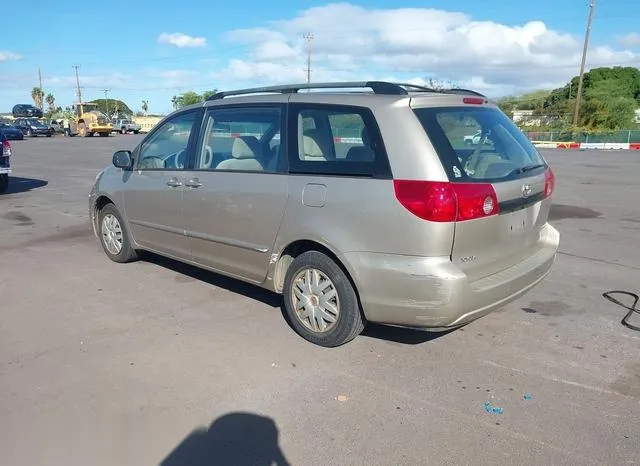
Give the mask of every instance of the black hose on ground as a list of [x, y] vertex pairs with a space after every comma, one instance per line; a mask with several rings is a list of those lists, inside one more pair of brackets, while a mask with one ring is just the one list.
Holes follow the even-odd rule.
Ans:
[[[640, 298], [637, 294], [625, 291], [617, 290], [614, 290], [603, 293], [603, 297], [608, 300], [619, 306], [624, 308], [628, 310], [627, 314], [623, 318], [621, 321], [622, 325], [628, 328], [636, 331], [640, 331], [640, 327], [630, 323], [629, 320], [633, 315], [634, 313], [640, 315], [640, 310], [637, 306]], [[628, 296], [633, 298], [633, 304], [630, 306], [628, 306], [612, 296], [613, 294]]]

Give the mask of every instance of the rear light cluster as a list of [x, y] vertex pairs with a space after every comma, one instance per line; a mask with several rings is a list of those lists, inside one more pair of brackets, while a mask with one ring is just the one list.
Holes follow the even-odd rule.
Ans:
[[[500, 212], [499, 204], [495, 190], [491, 183], [467, 183], [400, 180], [394, 180], [394, 189], [397, 200], [409, 211], [421, 219], [436, 222], [456, 222], [470, 220], [492, 216]], [[555, 184], [555, 177], [552, 170], [548, 167], [545, 172], [544, 198], [550, 197], [553, 192]]]
[[2, 144], [3, 152], [2, 150], [2, 155], [5, 156], [10, 156], [12, 155], [12, 151], [11, 146], [8, 140], [4, 140]]
[[544, 197], [547, 198], [551, 196], [554, 190], [555, 186], [555, 176], [551, 168], [549, 167], [548, 166], [545, 172], [545, 180]]
[[436, 222], [449, 222], [462, 221], [491, 216], [499, 213], [499, 206], [497, 196], [491, 184], [473, 183], [462, 183], [398, 180], [394, 180], [394, 186], [396, 197], [405, 208], [418, 217], [425, 220]]

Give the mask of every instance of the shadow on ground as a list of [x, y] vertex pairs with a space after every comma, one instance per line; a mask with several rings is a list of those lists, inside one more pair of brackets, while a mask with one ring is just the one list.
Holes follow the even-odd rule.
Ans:
[[[181, 280], [189, 279], [201, 281], [226, 290], [233, 293], [242, 295], [273, 308], [280, 308], [283, 317], [293, 332], [293, 328], [284, 308], [284, 303], [281, 296], [257, 286], [238, 280], [221, 275], [190, 265], [154, 254], [145, 252], [142, 257], [146, 262], [160, 266], [177, 273], [182, 276]], [[375, 339], [410, 345], [416, 345], [428, 342], [443, 337], [456, 329], [443, 332], [429, 332], [420, 330], [374, 324], [368, 324], [361, 336]]]
[[426, 343], [443, 337], [455, 331], [455, 329], [445, 331], [433, 332], [423, 330], [373, 324], [368, 324], [362, 334], [365, 337], [408, 345], [417, 345]]
[[7, 190], [4, 194], [6, 195], [11, 194], [15, 194], [25, 192], [43, 187], [47, 185], [49, 181], [43, 180], [30, 178], [16, 177], [9, 177], [9, 185]]
[[282, 306], [282, 298], [278, 295], [269, 291], [254, 285], [221, 275], [180, 262], [150, 253], [145, 252], [141, 258], [147, 262], [166, 268], [189, 278], [207, 283], [213, 286], [224, 289], [233, 293], [240, 294], [265, 304], [274, 308], [278, 308]]
[[279, 433], [274, 421], [270, 418], [250, 413], [238, 412], [224, 415], [214, 421], [208, 429], [202, 428], [195, 430], [176, 447], [159, 465], [164, 466], [258, 465], [274, 465], [281, 466], [290, 464], [285, 457], [279, 446]]

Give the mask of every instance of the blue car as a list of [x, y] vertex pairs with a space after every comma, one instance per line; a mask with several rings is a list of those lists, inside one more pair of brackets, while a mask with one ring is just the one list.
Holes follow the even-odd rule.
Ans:
[[24, 136], [23, 132], [18, 128], [10, 124], [4, 122], [0, 122], [0, 133], [4, 134], [8, 140], [23, 140]]

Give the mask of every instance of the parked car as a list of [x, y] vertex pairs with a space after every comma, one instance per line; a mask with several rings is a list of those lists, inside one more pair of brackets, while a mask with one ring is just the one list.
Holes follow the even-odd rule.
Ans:
[[0, 132], [0, 193], [5, 193], [9, 186], [9, 176], [12, 172], [10, 162], [10, 158], [12, 154], [12, 149], [11, 145], [9, 141], [3, 132]]
[[64, 129], [62, 123], [62, 119], [50, 119], [52, 120], [47, 120], [45, 124], [46, 124], [52, 129], [54, 134], [56, 133], [63, 134], [64, 134]]
[[18, 118], [14, 121], [14, 125], [22, 131], [24, 135], [31, 137], [39, 136], [43, 136], [50, 137], [54, 134], [54, 130], [50, 126], [45, 124], [41, 121], [37, 119], [33, 118]]
[[113, 119], [112, 122], [113, 131], [120, 132], [121, 134], [125, 134], [129, 132], [133, 132], [134, 134], [138, 134], [141, 129], [141, 125], [138, 124], [128, 119]]
[[[530, 141], [497, 106], [480, 93], [462, 89], [439, 91], [423, 87], [380, 82], [278, 86], [219, 93], [202, 102], [173, 112], [152, 129], [134, 149], [115, 152], [111, 165], [99, 173], [89, 195], [89, 211], [94, 231], [109, 259], [120, 263], [137, 259], [139, 251], [149, 251], [254, 284], [283, 295], [285, 311], [294, 330], [310, 342], [331, 348], [354, 339], [369, 322], [434, 330], [457, 328], [490, 313], [528, 292], [549, 274], [559, 246], [559, 232], [547, 222], [555, 180], [553, 171]], [[485, 134], [482, 150], [465, 146], [462, 136], [470, 125]], [[345, 92], [346, 88], [368, 88], [374, 92]], [[215, 131], [220, 124], [228, 125], [232, 133]], [[317, 88], [334, 92], [297, 92]]]
[[23, 140], [24, 138], [23, 132], [18, 128], [10, 124], [4, 122], [0, 122], [0, 133], [4, 134], [8, 140]]
[[25, 118], [32, 118], [30, 117], [38, 118], [43, 118], [43, 113], [41, 109], [33, 105], [29, 104], [18, 104], [13, 107], [12, 112], [14, 118], [24, 117]]
[[477, 132], [471, 135], [467, 135], [463, 137], [463, 140], [466, 145], [475, 145], [479, 144], [482, 136], [482, 131], [477, 131]]

